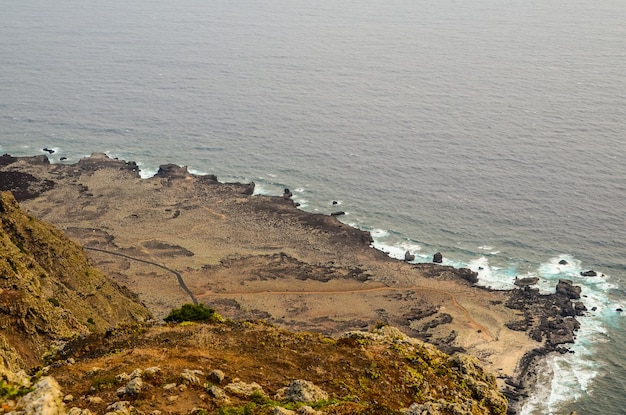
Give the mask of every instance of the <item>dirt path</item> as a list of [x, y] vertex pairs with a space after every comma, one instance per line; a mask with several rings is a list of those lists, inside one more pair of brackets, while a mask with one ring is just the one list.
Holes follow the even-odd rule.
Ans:
[[198, 303], [197, 299], [191, 291], [187, 286], [183, 279], [181, 274], [178, 272], [161, 264], [151, 261], [141, 259], [129, 256], [125, 254], [120, 253], [103, 249], [85, 246], [84, 248], [90, 250], [118, 256], [155, 266], [174, 274], [176, 277], [179, 285], [187, 294], [190, 297], [193, 304], [197, 305]]

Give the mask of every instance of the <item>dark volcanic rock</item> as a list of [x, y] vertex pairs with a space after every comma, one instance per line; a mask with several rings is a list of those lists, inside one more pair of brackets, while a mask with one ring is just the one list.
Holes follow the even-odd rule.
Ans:
[[0, 191], [11, 191], [18, 202], [34, 198], [44, 192], [53, 188], [54, 186], [54, 182], [47, 180], [43, 180], [34, 176], [29, 173], [10, 171], [0, 171]]
[[176, 178], [187, 178], [190, 174], [186, 166], [180, 166], [173, 164], [166, 164], [160, 166], [158, 171], [156, 175], [158, 177], [171, 179]]
[[530, 285], [534, 285], [538, 282], [539, 278], [537, 277], [529, 277], [525, 278], [521, 278], [521, 279], [516, 278], [514, 284], [519, 287], [529, 286]]
[[596, 272], [592, 270], [588, 270], [588, 271], [581, 272], [580, 275], [583, 276], [588, 277], [592, 277], [597, 276], [597, 272]]
[[289, 190], [291, 189], [285, 188], [282, 197], [285, 199], [290, 199], [293, 195], [293, 193]]
[[565, 260], [560, 260], [558, 264], [561, 265], [566, 265], [569, 263]]
[[345, 212], [343, 211], [336, 211], [338, 212], [333, 212], [329, 215], [334, 216], [340, 216], [345, 215]]
[[467, 268], [459, 268], [458, 271], [458, 275], [463, 279], [469, 282], [474, 284], [478, 282], [478, 273], [471, 270]]
[[567, 297], [570, 299], [580, 299], [581, 287], [577, 286], [574, 286], [572, 280], [560, 279], [556, 287], [556, 293]]
[[411, 254], [410, 251], [407, 250], [405, 253], [404, 258], [404, 260], [408, 262], [409, 261], [413, 261], [415, 259], [415, 255]]
[[433, 259], [433, 263], [442, 263], [443, 259], [442, 253], [438, 252], [434, 254]]

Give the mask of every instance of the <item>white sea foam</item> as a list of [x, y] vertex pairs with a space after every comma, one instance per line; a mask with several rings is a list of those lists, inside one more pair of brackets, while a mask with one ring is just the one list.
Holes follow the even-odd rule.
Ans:
[[[551, 286], [550, 292], [554, 292], [555, 282], [562, 278], [573, 280], [575, 284], [582, 287], [583, 302], [589, 311], [583, 316], [578, 318], [580, 324], [575, 343], [570, 347], [574, 354], [552, 355], [546, 359], [546, 371], [539, 377], [539, 381], [531, 397], [524, 405], [520, 413], [522, 415], [549, 414], [557, 414], [564, 403], [578, 400], [588, 392], [591, 385], [601, 368], [596, 353], [597, 344], [607, 341], [606, 326], [613, 324], [615, 319], [621, 318], [621, 314], [615, 311], [620, 305], [612, 303], [607, 294], [609, 290], [616, 288], [610, 281], [610, 277], [602, 274], [595, 277], [582, 277], [580, 273], [582, 269], [580, 261], [568, 255], [560, 255], [539, 266], [538, 273], [544, 280], [542, 291]], [[564, 259], [568, 264], [558, 264]]]
[[506, 290], [515, 288], [514, 282], [515, 280], [514, 270], [505, 270], [499, 267], [494, 267], [489, 265], [489, 260], [484, 256], [471, 260], [466, 266], [473, 271], [478, 273], [478, 281], [477, 285], [497, 290]]

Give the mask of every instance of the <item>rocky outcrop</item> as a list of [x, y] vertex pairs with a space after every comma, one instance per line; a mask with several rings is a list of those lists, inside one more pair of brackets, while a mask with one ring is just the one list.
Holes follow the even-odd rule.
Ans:
[[594, 277], [598, 275], [596, 271], [592, 270], [590, 270], [586, 271], [580, 272], [580, 275], [586, 277]]
[[556, 294], [564, 296], [570, 299], [580, 299], [581, 287], [573, 285], [573, 281], [564, 279], [560, 279], [556, 287]]
[[586, 308], [582, 302], [575, 302], [571, 300], [580, 298], [580, 287], [574, 286], [572, 281], [562, 279], [558, 283], [554, 294], [544, 295], [540, 294], [538, 289], [533, 289], [528, 286], [511, 291], [511, 296], [507, 303], [508, 307], [522, 311], [523, 319], [507, 323], [507, 327], [513, 330], [527, 331], [530, 337], [538, 342], [538, 347], [525, 355], [519, 365], [519, 376], [515, 379], [507, 379], [508, 387], [503, 392], [508, 399], [512, 408], [511, 413], [517, 413], [515, 409], [518, 401], [527, 394], [526, 390], [533, 386], [538, 372], [543, 369], [536, 364], [549, 353], [565, 353], [569, 351], [565, 345], [574, 343], [576, 331], [580, 328], [580, 324], [575, 317], [583, 314]]
[[438, 252], [433, 255], [433, 263], [436, 263], [441, 264], [443, 261], [443, 257], [441, 253], [439, 252]]
[[404, 260], [408, 262], [416, 260], [415, 259], [415, 255], [411, 253], [411, 252], [407, 250], [405, 253], [404, 258]]
[[540, 280], [539, 279], [538, 277], [534, 277], [518, 278], [516, 277], [514, 282], [514, 286], [515, 285], [519, 287], [523, 287], [538, 284], [536, 283]]

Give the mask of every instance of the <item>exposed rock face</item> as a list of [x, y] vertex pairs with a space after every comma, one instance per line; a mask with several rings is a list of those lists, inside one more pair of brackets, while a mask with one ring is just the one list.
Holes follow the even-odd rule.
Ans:
[[411, 252], [407, 250], [405, 253], [404, 258], [405, 261], [409, 262], [415, 260], [415, 255], [411, 254]]
[[433, 263], [442, 263], [443, 261], [443, 257], [441, 253], [439, 252], [438, 252], [433, 255]]

